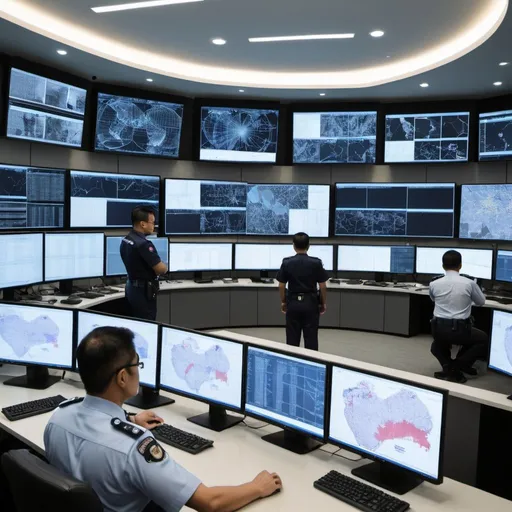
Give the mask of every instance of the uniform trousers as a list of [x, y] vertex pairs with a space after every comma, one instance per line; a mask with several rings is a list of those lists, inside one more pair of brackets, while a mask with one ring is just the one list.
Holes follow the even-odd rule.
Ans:
[[[303, 332], [305, 348], [312, 350], [318, 350], [319, 306], [318, 297], [314, 294], [297, 294], [288, 296], [286, 318], [286, 340], [288, 345], [296, 346], [300, 346], [301, 335]], [[302, 296], [302, 300], [299, 300], [299, 296]]]
[[145, 286], [135, 285], [128, 280], [125, 289], [125, 296], [129, 306], [131, 316], [135, 318], [150, 320], [156, 320], [157, 310], [157, 303], [156, 299], [151, 300], [147, 298], [147, 294]]

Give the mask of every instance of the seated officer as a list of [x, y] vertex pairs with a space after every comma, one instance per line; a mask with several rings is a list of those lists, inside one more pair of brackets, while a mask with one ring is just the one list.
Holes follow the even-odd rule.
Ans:
[[[431, 299], [435, 302], [434, 317], [431, 322], [434, 341], [431, 347], [431, 352], [438, 359], [444, 371], [434, 373], [436, 378], [462, 383], [467, 382], [464, 374], [476, 376], [478, 372], [472, 367], [477, 359], [486, 359], [489, 339], [486, 333], [472, 326], [471, 309], [473, 303], [478, 306], [483, 306], [486, 298], [475, 281], [458, 273], [462, 267], [462, 258], [459, 252], [452, 250], [446, 252], [443, 256], [443, 265], [446, 275], [431, 282], [429, 292]], [[451, 344], [463, 346], [454, 361], [451, 357]]]
[[77, 348], [78, 368], [87, 393], [84, 400], [77, 399], [66, 402], [51, 417], [44, 434], [44, 441], [47, 457], [52, 465], [80, 480], [89, 483], [101, 499], [106, 512], [137, 512], [153, 510], [180, 511], [185, 505], [197, 511], [234, 511], [258, 499], [266, 497], [282, 487], [280, 476], [263, 471], [252, 481], [242, 485], [229, 487], [206, 487], [198, 478], [176, 463], [147, 429], [164, 422], [152, 412], [145, 411], [128, 418], [122, 408], [123, 401], [137, 394], [139, 386], [139, 359], [133, 343], [134, 334], [128, 328], [100, 327], [88, 334]]

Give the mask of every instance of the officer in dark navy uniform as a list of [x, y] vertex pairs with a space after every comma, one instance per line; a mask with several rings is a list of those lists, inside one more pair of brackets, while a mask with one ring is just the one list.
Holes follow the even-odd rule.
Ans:
[[143, 319], [156, 320], [156, 298], [159, 287], [158, 276], [166, 273], [168, 269], [166, 264], [162, 261], [156, 249], [151, 241], [145, 237], [153, 233], [155, 225], [155, 212], [150, 208], [141, 206], [135, 208], [131, 213], [133, 229], [122, 241], [120, 248], [120, 253], [128, 274], [128, 279], [125, 292], [126, 299], [128, 303], [133, 317]]
[[[325, 312], [327, 307], [326, 283], [329, 278], [320, 259], [308, 256], [307, 252], [310, 246], [309, 237], [306, 233], [300, 232], [293, 237], [293, 244], [296, 255], [283, 260], [282, 264], [277, 276], [279, 283], [281, 302], [281, 311], [286, 314], [286, 333], [287, 345], [300, 346], [301, 331], [303, 332], [305, 347], [312, 350], [318, 350], [318, 338], [319, 316]], [[288, 292], [285, 290], [288, 283]]]

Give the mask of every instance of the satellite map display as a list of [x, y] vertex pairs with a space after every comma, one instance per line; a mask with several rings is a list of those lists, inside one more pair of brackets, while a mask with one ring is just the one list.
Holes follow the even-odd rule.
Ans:
[[489, 363], [489, 367], [512, 376], [512, 314], [507, 312], [493, 310], [493, 316], [491, 344]]
[[512, 159], [512, 110], [504, 111], [480, 114], [479, 139], [479, 156], [480, 160]]

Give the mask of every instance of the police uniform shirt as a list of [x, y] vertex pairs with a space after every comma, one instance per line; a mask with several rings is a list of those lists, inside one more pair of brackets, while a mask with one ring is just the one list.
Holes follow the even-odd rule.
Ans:
[[434, 317], [448, 319], [468, 319], [471, 315], [471, 309], [473, 303], [478, 306], [483, 306], [485, 303], [485, 297], [479, 286], [471, 279], [461, 276], [457, 271], [447, 271], [445, 277], [436, 280], [430, 283], [429, 292], [430, 298], [435, 302]]
[[[89, 483], [101, 499], [106, 512], [140, 512], [152, 501], [168, 512], [179, 511], [190, 499], [200, 484], [200, 480], [175, 462], [155, 440], [151, 432], [131, 423], [125, 422], [125, 412], [113, 402], [87, 395], [83, 402], [58, 409], [51, 418], [45, 430], [44, 441], [47, 457], [51, 464], [79, 480]], [[111, 423], [115, 418], [119, 418], [140, 437], [135, 437], [115, 428]]]
[[162, 261], [161, 260], [156, 249], [151, 241], [147, 239], [145, 235], [132, 229], [129, 234], [122, 240], [120, 250], [121, 257], [126, 268], [128, 276], [130, 280], [154, 280], [156, 276], [153, 267]]
[[288, 291], [291, 293], [316, 293], [317, 289], [317, 283], [323, 283], [327, 281], [329, 277], [323, 266], [321, 259], [302, 253], [288, 258], [283, 259], [281, 267], [277, 275], [277, 280], [281, 283], [288, 283]]

